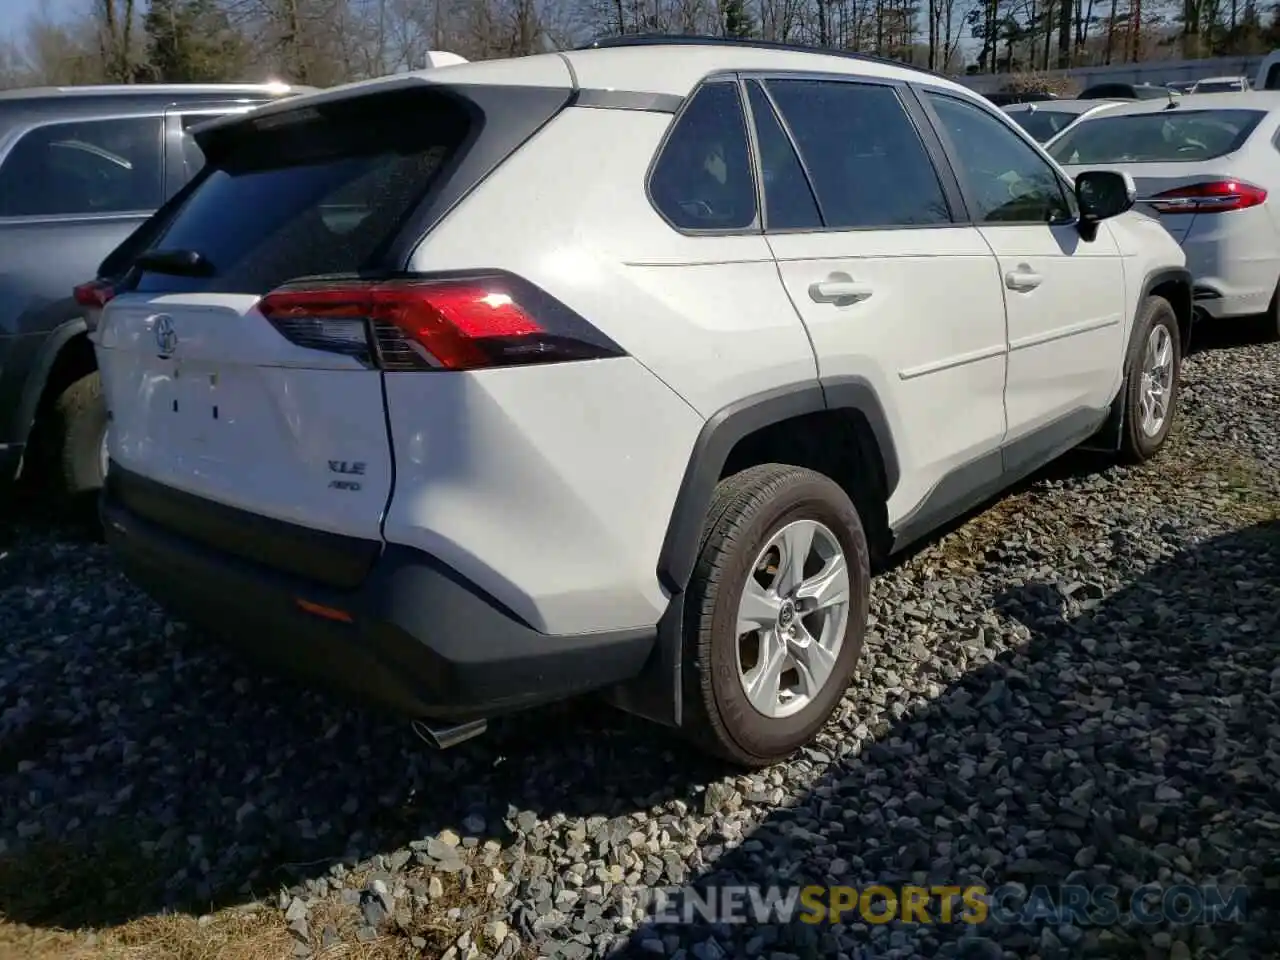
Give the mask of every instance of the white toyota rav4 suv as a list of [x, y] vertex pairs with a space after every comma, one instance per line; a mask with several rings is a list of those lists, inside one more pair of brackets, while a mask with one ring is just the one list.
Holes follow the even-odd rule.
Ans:
[[1132, 211], [1132, 182], [1121, 173], [1084, 174], [1075, 185], [1000, 111], [946, 78], [871, 58], [710, 39], [631, 38], [585, 50], [451, 66], [307, 95], [206, 126], [197, 136], [209, 164], [151, 223], [149, 244], [104, 310], [97, 346], [110, 414], [110, 472], [101, 507], [107, 536], [131, 577], [170, 610], [287, 669], [332, 683], [405, 714], [441, 746], [478, 733], [494, 715], [588, 691], [684, 731], [711, 751], [748, 766], [771, 762], [807, 742], [828, 718], [856, 667], [867, 621], [870, 567], [1085, 440], [1136, 461], [1153, 455], [1169, 433], [1192, 306], [1182, 251], [1159, 224]]

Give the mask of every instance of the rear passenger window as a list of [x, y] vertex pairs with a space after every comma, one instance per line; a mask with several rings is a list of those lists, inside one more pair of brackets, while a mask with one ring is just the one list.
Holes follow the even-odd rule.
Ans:
[[781, 126], [765, 92], [758, 82], [752, 80], [748, 85], [749, 102], [757, 134], [766, 205], [766, 230], [815, 229], [822, 226], [821, 216], [806, 176], [789, 138]]
[[739, 230], [753, 226], [757, 217], [755, 189], [744, 112], [736, 82], [712, 82], [701, 87], [676, 121], [650, 178], [650, 192], [656, 208], [675, 228], [687, 230]]
[[951, 223], [951, 215], [938, 176], [915, 127], [895, 91], [891, 87], [849, 82], [804, 80], [770, 80], [767, 85], [797, 143], [814, 185], [826, 227], [847, 229]]
[[37, 127], [21, 137], [0, 167], [0, 216], [58, 216], [145, 212], [155, 210], [162, 201], [162, 120], [158, 117], [128, 118], [60, 123]]

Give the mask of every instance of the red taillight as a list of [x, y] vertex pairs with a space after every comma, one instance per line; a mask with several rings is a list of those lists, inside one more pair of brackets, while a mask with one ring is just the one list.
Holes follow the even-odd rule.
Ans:
[[1243, 181], [1225, 180], [1202, 183], [1179, 188], [1161, 193], [1150, 199], [1149, 204], [1162, 214], [1227, 212], [1249, 208], [1262, 204], [1267, 198], [1267, 190]]
[[537, 288], [507, 274], [435, 279], [410, 279], [376, 282], [347, 281], [290, 283], [264, 296], [257, 307], [282, 335], [298, 346], [346, 354], [386, 370], [456, 370], [620, 356], [620, 348], [575, 313]]
[[74, 297], [78, 305], [91, 308], [101, 308], [115, 296], [115, 288], [109, 283], [99, 279], [78, 285], [74, 289]]

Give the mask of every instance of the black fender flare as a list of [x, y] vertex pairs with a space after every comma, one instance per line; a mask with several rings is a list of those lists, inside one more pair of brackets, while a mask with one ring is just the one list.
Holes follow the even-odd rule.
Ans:
[[835, 377], [775, 389], [740, 400], [719, 410], [706, 421], [694, 443], [659, 555], [657, 575], [664, 588], [673, 593], [685, 589], [694, 568], [706, 513], [730, 453], [741, 440], [756, 431], [792, 418], [827, 410], [852, 409], [865, 416], [875, 438], [884, 467], [886, 493], [893, 493], [899, 478], [899, 461], [885, 411], [873, 386], [862, 377]]
[[862, 377], [833, 377], [785, 386], [745, 398], [716, 411], [704, 424], [693, 445], [659, 555], [656, 576], [670, 599], [657, 628], [657, 645], [639, 678], [611, 692], [609, 699], [619, 708], [677, 728], [682, 723], [684, 596], [697, 559], [705, 519], [722, 472], [734, 447], [753, 432], [796, 417], [828, 410], [855, 410], [865, 418], [875, 439], [883, 468], [886, 495], [895, 489], [900, 475], [898, 455], [885, 410], [873, 385]]
[[51, 330], [40, 347], [24, 384], [19, 405], [17, 424], [18, 434], [16, 441], [26, 443], [29, 439], [49, 377], [60, 353], [75, 337], [87, 334], [88, 330], [84, 317], [78, 315], [60, 323]]
[[1190, 333], [1194, 314], [1193, 281], [1191, 272], [1184, 267], [1178, 268], [1167, 267], [1150, 271], [1144, 278], [1135, 308], [1134, 322], [1125, 356], [1126, 369], [1136, 347], [1137, 316], [1141, 312], [1142, 306], [1156, 287], [1171, 283], [1175, 283], [1179, 290], [1179, 295], [1171, 304], [1180, 321], [1186, 320], [1183, 334], [1182, 353], [1184, 358], [1190, 346]]

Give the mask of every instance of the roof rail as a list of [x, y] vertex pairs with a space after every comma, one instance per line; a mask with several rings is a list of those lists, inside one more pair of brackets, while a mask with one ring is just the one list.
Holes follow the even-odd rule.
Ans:
[[597, 38], [578, 50], [667, 45], [684, 46], [722, 46], [758, 48], [783, 52], [793, 52], [825, 55], [897, 67], [944, 79], [951, 79], [942, 73], [885, 57], [847, 50], [765, 40], [722, 37], [708, 35], [648, 33]]
[[66, 85], [51, 85], [0, 90], [0, 99], [11, 100], [57, 97], [156, 96], [202, 95], [271, 94], [281, 95], [314, 92], [316, 88], [310, 86], [289, 84], [279, 81], [259, 82], [165, 83]]

